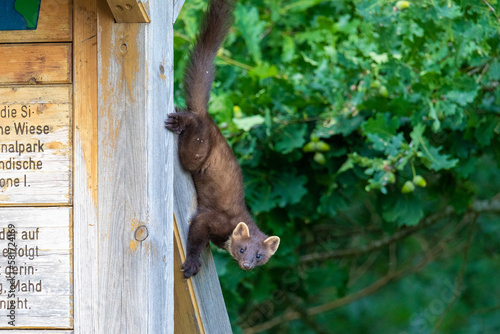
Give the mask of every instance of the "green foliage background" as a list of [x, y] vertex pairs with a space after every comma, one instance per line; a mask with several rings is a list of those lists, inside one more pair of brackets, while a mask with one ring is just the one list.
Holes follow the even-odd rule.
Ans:
[[[213, 251], [234, 333], [496, 333], [500, 332], [500, 287], [497, 283], [500, 271], [500, 122], [499, 3], [495, 0], [423, 0], [410, 2], [408, 9], [396, 9], [396, 1], [340, 0], [238, 0], [235, 23], [217, 60], [217, 74], [209, 108], [244, 169], [247, 203], [263, 231], [282, 237], [277, 255], [267, 265], [252, 272], [243, 272], [225, 252]], [[192, 44], [206, 1], [188, 0], [176, 22], [175, 53], [176, 105], [182, 105], [182, 76], [188, 50]]]

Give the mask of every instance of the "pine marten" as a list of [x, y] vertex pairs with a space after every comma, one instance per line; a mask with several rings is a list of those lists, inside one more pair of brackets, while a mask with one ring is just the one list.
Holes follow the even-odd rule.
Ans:
[[244, 271], [265, 264], [276, 251], [281, 239], [276, 236], [267, 236], [258, 228], [248, 211], [244, 199], [243, 179], [241, 169], [228, 143], [208, 113], [208, 104], [211, 87], [214, 77], [214, 60], [219, 49], [228, 32], [232, 22], [234, 5], [231, 0], [209, 0], [208, 9], [201, 23], [200, 30], [186, 67], [184, 82], [187, 109], [177, 109], [175, 113], [169, 114], [164, 127], [178, 135], [178, 151], [180, 162], [183, 168], [191, 173], [197, 194], [197, 210], [191, 221], [189, 228], [186, 259], [182, 266], [184, 277], [188, 278], [198, 273], [201, 266], [200, 253], [210, 240], [218, 247], [226, 249]]

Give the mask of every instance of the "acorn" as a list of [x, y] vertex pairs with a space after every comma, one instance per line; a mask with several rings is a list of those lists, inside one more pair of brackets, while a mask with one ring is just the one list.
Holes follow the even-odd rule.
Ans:
[[427, 184], [425, 179], [421, 176], [420, 175], [416, 175], [413, 179], [413, 183], [417, 186], [422, 187], [426, 187]]
[[303, 151], [306, 152], [322, 152], [329, 151], [330, 149], [330, 145], [329, 145], [323, 141], [318, 141], [320, 140], [316, 141], [312, 141], [308, 143], [303, 147]]
[[375, 80], [371, 82], [370, 87], [373, 88], [379, 88], [381, 84], [379, 80]]
[[409, 8], [410, 4], [409, 1], [398, 1], [395, 6], [398, 10], [404, 10], [408, 8]]
[[380, 86], [378, 92], [382, 97], [387, 98], [389, 95], [387, 88], [385, 86], [381, 86], [381, 88]]
[[306, 152], [312, 152], [316, 151], [316, 143], [312, 142], [307, 143], [303, 148], [303, 151]]
[[235, 118], [239, 119], [243, 117], [243, 114], [241, 108], [237, 105], [236, 104], [233, 108], [233, 110], [234, 118]]
[[313, 158], [315, 162], [316, 162], [321, 165], [324, 165], [326, 163], [326, 159], [324, 155], [320, 152], [316, 152]]
[[401, 190], [402, 193], [409, 193], [414, 191], [415, 190], [415, 186], [412, 181], [406, 181], [403, 186]]
[[318, 141], [316, 144], [316, 150], [322, 152], [328, 151], [330, 150], [330, 146], [326, 143], [323, 141]]

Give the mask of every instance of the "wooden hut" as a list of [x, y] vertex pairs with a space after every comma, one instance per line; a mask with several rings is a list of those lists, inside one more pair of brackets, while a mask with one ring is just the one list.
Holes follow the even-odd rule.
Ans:
[[231, 333], [230, 326], [214, 264], [208, 248], [203, 255], [203, 270], [193, 279], [184, 281], [179, 268], [184, 255], [189, 219], [196, 207], [194, 190], [190, 177], [178, 166], [176, 137], [164, 129], [165, 116], [173, 110], [173, 24], [183, 2], [157, 0], [141, 2], [136, 0], [42, 0], [36, 30], [0, 31], [0, 252], [0, 333], [104, 333]]

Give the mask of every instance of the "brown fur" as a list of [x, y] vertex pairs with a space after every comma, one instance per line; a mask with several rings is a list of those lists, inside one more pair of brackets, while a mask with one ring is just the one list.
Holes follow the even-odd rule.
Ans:
[[193, 216], [189, 230], [186, 260], [183, 265], [184, 275], [187, 278], [197, 274], [201, 265], [199, 258], [201, 252], [209, 240], [219, 247], [227, 249], [243, 269], [251, 269], [258, 265], [266, 263], [276, 250], [279, 244], [279, 237], [268, 237], [258, 229], [246, 208], [244, 197], [243, 181], [241, 169], [229, 145], [207, 112], [207, 108], [214, 71], [213, 61], [230, 27], [233, 7], [231, 0], [210, 0], [209, 6], [187, 66], [185, 80], [187, 110], [179, 110], [169, 115], [165, 125], [167, 129], [179, 135], [178, 152], [182, 167], [191, 173], [197, 193], [198, 206], [196, 214]]

